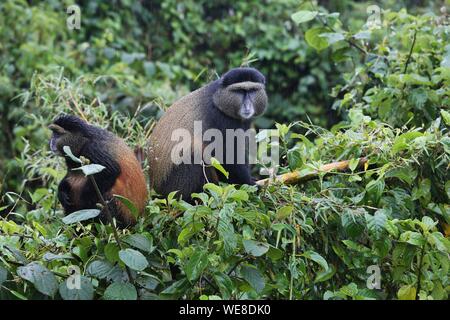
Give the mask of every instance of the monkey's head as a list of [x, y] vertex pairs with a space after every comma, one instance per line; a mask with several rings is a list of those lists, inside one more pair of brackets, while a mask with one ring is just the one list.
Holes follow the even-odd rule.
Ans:
[[63, 114], [57, 117], [51, 125], [49, 125], [49, 129], [53, 132], [49, 143], [51, 151], [59, 155], [64, 156], [63, 146], [69, 146], [73, 154], [78, 157], [84, 145], [89, 139], [87, 135], [89, 125], [81, 119], [75, 116]]
[[257, 70], [253, 68], [235, 68], [224, 74], [219, 81], [219, 87], [213, 95], [213, 101], [216, 107], [228, 116], [238, 119], [246, 121], [252, 118], [260, 115], [265, 111], [267, 104], [267, 97], [265, 89], [265, 77]]

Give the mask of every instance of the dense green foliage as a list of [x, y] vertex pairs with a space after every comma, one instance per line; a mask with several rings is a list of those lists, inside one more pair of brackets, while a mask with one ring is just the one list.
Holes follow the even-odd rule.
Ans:
[[[390, 2], [374, 25], [367, 22], [366, 3], [342, 1], [321, 6], [309, 1], [299, 5], [299, 1], [82, 1], [82, 29], [67, 30], [65, 9], [72, 1], [36, 1], [9, 0], [0, 2], [0, 173], [0, 297], [24, 299], [155, 299], [176, 298], [209, 299], [449, 299], [449, 260], [450, 188], [449, 169], [450, 147], [450, 43], [449, 17], [439, 6], [402, 9], [402, 3]], [[195, 207], [172, 197], [166, 200], [151, 199], [137, 226], [114, 233], [114, 227], [88, 221], [95, 211], [84, 212], [65, 218], [56, 198], [57, 185], [65, 173], [64, 163], [47, 150], [48, 124], [61, 111], [85, 116], [89, 121], [115, 132], [133, 146], [143, 146], [155, 120], [175, 99], [200, 86], [227, 69], [239, 65], [255, 66], [268, 76], [269, 112], [257, 121], [257, 126], [275, 128], [280, 138], [281, 160], [278, 174], [297, 170], [304, 175], [328, 162], [351, 159], [349, 171], [321, 174], [315, 179], [293, 187], [275, 184], [263, 188], [207, 184]], [[74, 267], [81, 273], [81, 290], [70, 290], [66, 284]], [[380, 288], [367, 287], [372, 267], [379, 268], [381, 279]], [[357, 166], [359, 157], [366, 157], [369, 163], [362, 168]]]

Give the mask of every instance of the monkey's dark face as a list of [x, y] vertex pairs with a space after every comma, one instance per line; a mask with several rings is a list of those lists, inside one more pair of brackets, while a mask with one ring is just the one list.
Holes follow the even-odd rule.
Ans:
[[223, 112], [230, 117], [246, 121], [251, 119], [260, 115], [265, 111], [267, 104], [267, 97], [264, 84], [256, 82], [246, 81], [231, 84], [225, 87], [220, 87], [216, 92], [213, 97], [214, 104]]
[[79, 156], [82, 148], [87, 140], [87, 138], [83, 137], [80, 133], [72, 132], [66, 130], [60, 126], [55, 124], [51, 124], [48, 128], [52, 131], [52, 135], [49, 143], [51, 151], [60, 156], [64, 156], [63, 146], [69, 146], [72, 152], [75, 156]]

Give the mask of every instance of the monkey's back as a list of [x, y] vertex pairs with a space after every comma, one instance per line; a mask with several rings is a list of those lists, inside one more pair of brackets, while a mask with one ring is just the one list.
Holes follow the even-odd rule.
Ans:
[[[199, 169], [199, 165], [191, 164], [185, 164], [175, 165], [172, 161], [171, 155], [173, 147], [180, 143], [177, 141], [172, 141], [172, 133], [178, 129], [184, 129], [190, 133], [191, 141], [191, 151], [194, 152], [194, 148], [203, 149], [203, 144], [201, 136], [194, 137], [194, 122], [202, 120], [205, 113], [212, 109], [211, 100], [209, 96], [209, 91], [215, 82], [200, 88], [181, 98], [174, 103], [159, 120], [155, 126], [149, 139], [148, 151], [149, 157], [149, 165], [150, 187], [162, 195], [165, 196], [172, 191], [171, 186], [177, 186], [183, 196], [186, 197], [190, 196], [190, 191], [195, 189], [202, 183], [194, 179]], [[204, 123], [201, 125], [206, 127], [210, 124]]]
[[[120, 174], [110, 191], [111, 195], [117, 194], [126, 198], [133, 202], [141, 215], [144, 211], [148, 197], [147, 190], [147, 184], [141, 166], [134, 153], [122, 139], [115, 136], [110, 142], [110, 147], [121, 168]], [[119, 201], [115, 201], [115, 205], [117, 206], [124, 221], [130, 224], [135, 223], [135, 219], [129, 209]]]

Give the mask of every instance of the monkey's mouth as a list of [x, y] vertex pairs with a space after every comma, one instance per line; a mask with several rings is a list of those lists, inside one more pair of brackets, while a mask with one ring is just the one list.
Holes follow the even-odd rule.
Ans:
[[56, 142], [55, 140], [57, 139], [52, 138], [49, 143], [50, 150], [55, 153], [59, 153], [57, 151]]
[[251, 118], [254, 114], [254, 112], [252, 111], [241, 111], [240, 114], [241, 117], [246, 120]]

